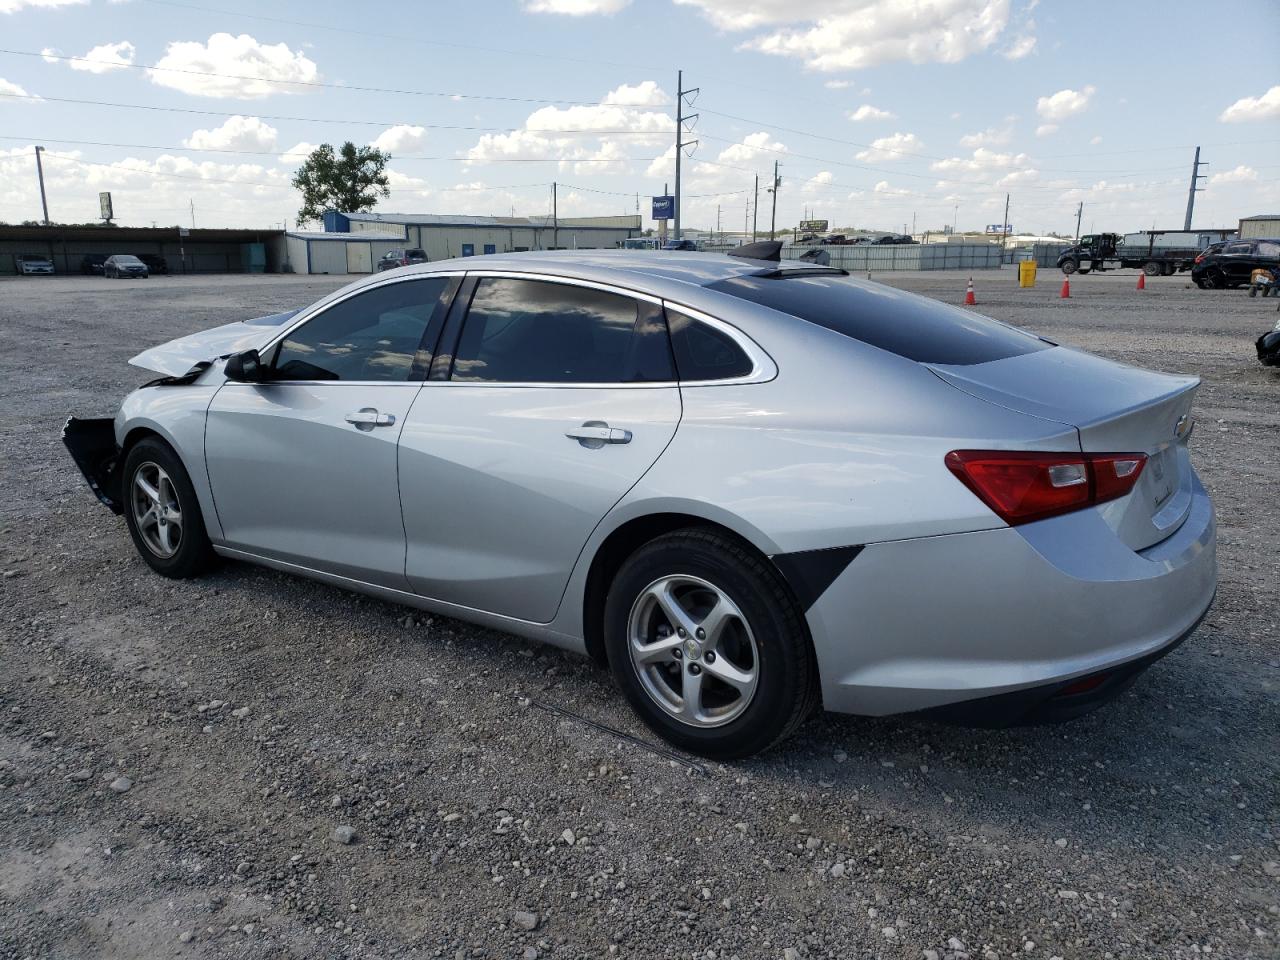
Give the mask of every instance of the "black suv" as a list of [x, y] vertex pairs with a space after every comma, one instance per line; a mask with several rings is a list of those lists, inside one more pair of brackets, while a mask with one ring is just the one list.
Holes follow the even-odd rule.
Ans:
[[109, 255], [105, 254], [87, 254], [82, 257], [80, 265], [80, 272], [85, 275], [103, 275], [104, 271], [104, 265]]
[[1260, 268], [1274, 270], [1280, 268], [1280, 239], [1258, 238], [1213, 244], [1196, 258], [1191, 271], [1192, 280], [1202, 289], [1235, 288], [1249, 284], [1252, 271]]
[[412, 264], [429, 262], [425, 250], [418, 248], [388, 250], [377, 262], [376, 267], [378, 272]]
[[168, 267], [166, 257], [155, 254], [142, 253], [135, 256], [146, 265], [151, 274], [168, 274]]

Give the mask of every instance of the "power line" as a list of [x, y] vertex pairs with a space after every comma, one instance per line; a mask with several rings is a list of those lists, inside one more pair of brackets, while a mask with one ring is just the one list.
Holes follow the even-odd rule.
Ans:
[[[522, 103], [559, 104], [583, 106], [609, 105], [624, 109], [647, 109], [641, 105], [607, 104], [603, 101], [589, 101], [558, 98], [542, 98], [429, 91], [342, 84], [319, 81], [287, 80], [273, 78], [160, 66], [155, 64], [124, 63], [111, 61], [110, 66], [115, 67], [207, 77], [277, 84], [287, 87], [304, 87], [440, 98]], [[0, 54], [100, 65], [105, 61], [46, 52], [24, 51], [0, 48]]]
[[[256, 119], [281, 121], [391, 127], [399, 125], [422, 127], [428, 129], [484, 133], [532, 133], [556, 136], [636, 136], [653, 140], [666, 131], [650, 131], [577, 128], [496, 127], [416, 123], [404, 120], [382, 120], [321, 118], [262, 114], [253, 114]], [[187, 114], [228, 118], [246, 115], [241, 113], [155, 105], [92, 100], [0, 92], [0, 97], [38, 101]]]

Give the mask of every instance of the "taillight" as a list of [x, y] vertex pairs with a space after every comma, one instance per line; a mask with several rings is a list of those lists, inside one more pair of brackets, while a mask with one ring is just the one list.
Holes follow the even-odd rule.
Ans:
[[1008, 524], [1015, 525], [1065, 513], [1118, 498], [1130, 492], [1138, 480], [1147, 459], [1142, 453], [1096, 454], [959, 450], [947, 454], [945, 464], [967, 487]]
[[1199, 264], [1204, 261], [1205, 254], [1197, 255], [1194, 261], [1195, 264]]

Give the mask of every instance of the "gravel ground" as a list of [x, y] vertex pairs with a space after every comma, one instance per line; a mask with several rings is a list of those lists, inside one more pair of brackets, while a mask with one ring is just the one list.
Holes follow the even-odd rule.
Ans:
[[[0, 957], [891, 958], [895, 959], [1280, 957], [1280, 670], [1276, 618], [1280, 528], [1280, 373], [1255, 363], [1252, 340], [1276, 319], [1274, 303], [1158, 277], [1138, 294], [1134, 275], [1074, 277], [1071, 301], [1057, 299], [1060, 277], [1046, 271], [1035, 290], [1018, 290], [1010, 270], [976, 275], [980, 310], [1110, 357], [1204, 377], [1192, 449], [1219, 510], [1221, 584], [1216, 605], [1197, 634], [1114, 704], [1066, 726], [987, 732], [905, 720], [816, 716], [784, 747], [748, 763], [708, 765], [664, 752], [633, 717], [606, 674], [580, 657], [234, 562], [201, 581], [175, 583], [151, 574], [135, 555], [122, 522], [95, 503], [57, 439], [65, 415], [110, 415], [124, 393], [148, 377], [124, 363], [137, 350], [208, 326], [304, 304], [337, 285], [337, 277], [158, 278], [138, 283], [69, 278], [0, 281], [0, 918]], [[958, 303], [962, 274], [889, 275], [886, 282]]]

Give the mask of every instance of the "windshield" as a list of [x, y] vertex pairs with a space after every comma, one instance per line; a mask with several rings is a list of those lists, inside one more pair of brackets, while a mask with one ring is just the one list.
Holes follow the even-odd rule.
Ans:
[[783, 312], [916, 362], [955, 365], [978, 364], [1047, 349], [1053, 344], [986, 317], [879, 284], [864, 283], [823, 271], [819, 276], [780, 275], [735, 277], [710, 284], [709, 288]]
[[136, 256], [128, 255], [118, 255], [113, 258], [118, 264], [133, 265], [141, 264], [141, 262]]

